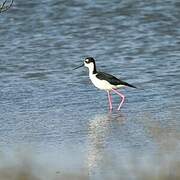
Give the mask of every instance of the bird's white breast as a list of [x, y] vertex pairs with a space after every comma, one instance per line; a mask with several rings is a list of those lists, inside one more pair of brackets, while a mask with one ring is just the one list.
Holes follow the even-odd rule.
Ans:
[[117, 87], [118, 86], [112, 85], [107, 81], [105, 80], [101, 80], [96, 77], [96, 74], [90, 74], [89, 76], [93, 84], [98, 88], [102, 90], [112, 90], [113, 88], [116, 89]]

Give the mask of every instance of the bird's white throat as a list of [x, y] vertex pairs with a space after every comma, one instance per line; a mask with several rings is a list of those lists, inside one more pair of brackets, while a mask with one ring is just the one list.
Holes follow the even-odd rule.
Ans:
[[92, 75], [94, 71], [94, 64], [92, 63], [88, 63], [90, 64], [85, 64], [85, 65], [89, 70], [89, 75]]

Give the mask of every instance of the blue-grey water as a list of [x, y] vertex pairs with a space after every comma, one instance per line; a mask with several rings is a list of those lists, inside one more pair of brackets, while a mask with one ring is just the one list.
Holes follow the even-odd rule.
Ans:
[[[150, 0], [146, 1], [134, 0], [97, 0], [89, 0], [85, 1], [77, 0], [68, 1], [62, 0], [33, 0], [29, 1], [15, 0], [13, 7], [6, 12], [0, 14], [0, 146], [1, 152], [8, 153], [15, 151], [20, 147], [30, 149], [44, 164], [48, 164], [56, 170], [79, 171], [86, 170], [92, 179], [98, 179], [106, 177], [111, 177], [113, 166], [128, 166], [127, 160], [133, 154], [140, 159], [148, 154], [154, 156], [169, 146], [175, 148], [171, 151], [167, 148], [168, 153], [179, 147], [180, 133], [180, 39], [180, 2], [176, 0]], [[80, 65], [86, 56], [93, 56], [97, 61], [97, 68], [103, 70], [137, 86], [138, 89], [125, 88], [120, 91], [126, 95], [125, 104], [120, 112], [115, 111], [120, 101], [118, 95], [113, 95], [113, 113], [108, 113], [107, 93], [96, 89], [89, 80], [87, 69], [83, 68], [73, 71], [74, 67]], [[171, 138], [176, 139], [176, 143], [171, 145]]]

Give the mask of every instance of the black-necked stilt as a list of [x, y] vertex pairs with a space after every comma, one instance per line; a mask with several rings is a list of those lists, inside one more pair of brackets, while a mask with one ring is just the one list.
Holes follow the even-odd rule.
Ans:
[[136, 87], [115, 77], [112, 75], [102, 72], [96, 70], [96, 64], [94, 58], [90, 57], [87, 57], [82, 65], [79, 66], [73, 69], [77, 69], [81, 67], [86, 66], [89, 70], [89, 76], [93, 84], [98, 88], [102, 90], [103, 90], [107, 91], [108, 95], [109, 105], [110, 110], [112, 110], [112, 98], [110, 92], [111, 94], [111, 90], [112, 91], [119, 95], [122, 99], [118, 107], [118, 109], [119, 111], [125, 99], [125, 96], [121, 93], [116, 90], [120, 88], [120, 87], [127, 86], [134, 88], [136, 88]]

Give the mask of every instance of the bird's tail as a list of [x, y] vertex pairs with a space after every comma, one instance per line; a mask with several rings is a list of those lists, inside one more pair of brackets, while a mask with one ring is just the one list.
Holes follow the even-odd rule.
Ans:
[[126, 82], [123, 82], [123, 85], [133, 88], [138, 88], [136, 87], [135, 86], [130, 84]]

